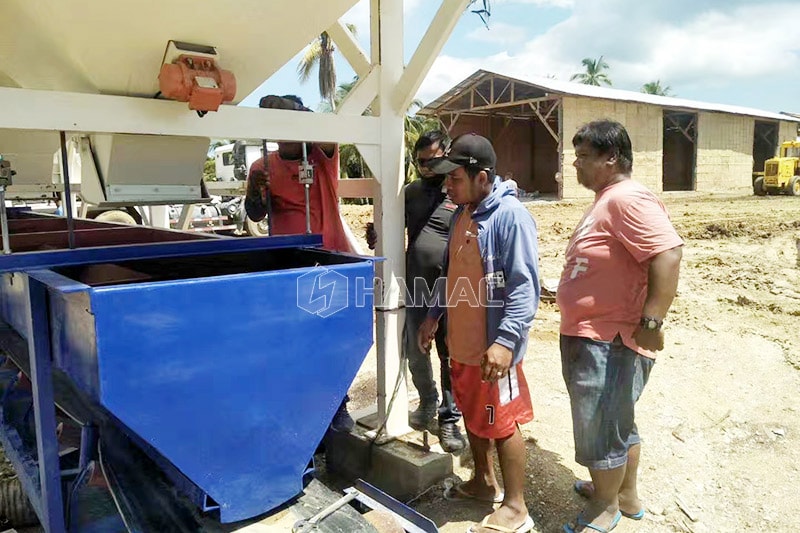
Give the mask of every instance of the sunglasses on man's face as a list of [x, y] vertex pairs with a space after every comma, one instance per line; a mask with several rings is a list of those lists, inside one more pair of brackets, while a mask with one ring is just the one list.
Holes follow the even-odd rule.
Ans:
[[415, 162], [415, 163], [418, 168], [422, 168], [430, 162], [438, 158], [434, 157], [429, 157], [431, 158], [417, 158]]

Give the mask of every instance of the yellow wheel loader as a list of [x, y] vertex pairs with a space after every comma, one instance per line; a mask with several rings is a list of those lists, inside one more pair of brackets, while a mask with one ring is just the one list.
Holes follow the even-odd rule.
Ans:
[[755, 178], [753, 185], [755, 195], [778, 194], [782, 193], [800, 197], [800, 141], [788, 141], [781, 144], [779, 156], [770, 159], [765, 162], [764, 175]]

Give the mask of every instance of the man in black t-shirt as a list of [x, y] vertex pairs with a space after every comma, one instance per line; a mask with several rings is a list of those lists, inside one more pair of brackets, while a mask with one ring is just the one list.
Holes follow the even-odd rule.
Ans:
[[[462, 450], [466, 445], [457, 423], [462, 417], [455, 404], [451, 390], [449, 366], [449, 354], [446, 342], [446, 325], [443, 319], [436, 336], [435, 341], [441, 364], [442, 401], [440, 405], [429, 353], [421, 352], [417, 342], [417, 330], [427, 315], [428, 307], [434, 284], [441, 274], [442, 262], [448, 239], [451, 220], [456, 207], [449, 199], [444, 189], [445, 176], [433, 174], [424, 166], [431, 158], [443, 156], [448, 140], [445, 134], [439, 131], [430, 131], [421, 135], [414, 147], [414, 162], [420, 178], [405, 186], [405, 218], [408, 235], [408, 247], [406, 255], [406, 281], [408, 292], [405, 318], [404, 347], [413, 384], [418, 391], [420, 399], [419, 407], [409, 414], [409, 426], [419, 430], [427, 430], [438, 412], [438, 436], [443, 449], [450, 453]], [[367, 240], [370, 248], [374, 248], [377, 237], [371, 226], [367, 230]]]

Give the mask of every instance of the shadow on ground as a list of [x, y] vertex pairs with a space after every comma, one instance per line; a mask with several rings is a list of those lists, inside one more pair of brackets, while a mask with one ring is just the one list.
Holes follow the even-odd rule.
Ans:
[[[535, 439], [528, 437], [526, 441], [527, 457], [525, 498], [529, 512], [536, 525], [536, 530], [542, 532], [561, 532], [563, 524], [572, 519], [581, 508], [582, 503], [571, 487], [576, 479], [571, 470], [562, 465], [562, 458], [559, 454], [540, 448]], [[443, 486], [439, 485], [421, 496], [413, 505], [417, 511], [430, 518], [443, 530], [450, 530], [446, 524], [464, 522], [479, 522], [482, 518], [493, 511], [491, 506], [477, 502], [452, 502], [443, 499]], [[464, 466], [462, 477], [469, 477], [472, 471], [471, 459], [466, 457], [461, 461]]]

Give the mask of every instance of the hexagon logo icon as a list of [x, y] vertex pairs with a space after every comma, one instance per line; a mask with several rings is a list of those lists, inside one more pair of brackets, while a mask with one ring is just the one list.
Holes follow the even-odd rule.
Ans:
[[308, 313], [316, 315], [322, 318], [326, 318], [348, 307], [348, 278], [338, 272], [322, 267], [316, 267], [304, 274], [297, 279], [297, 306]]

